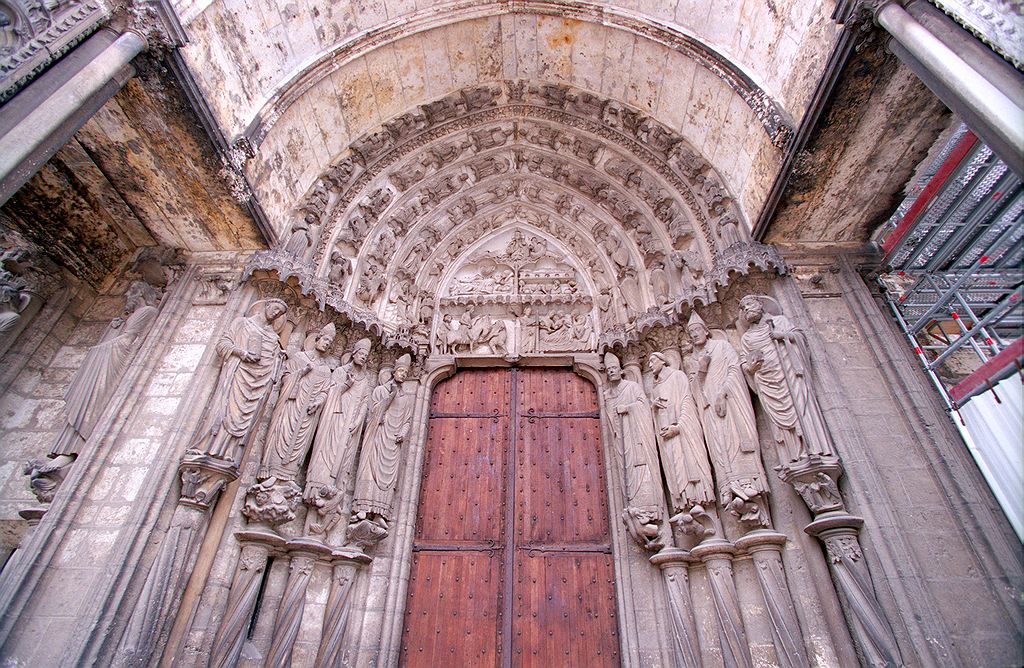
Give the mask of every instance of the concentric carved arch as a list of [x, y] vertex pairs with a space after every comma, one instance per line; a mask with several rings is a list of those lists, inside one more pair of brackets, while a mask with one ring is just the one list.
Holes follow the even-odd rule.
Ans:
[[[679, 135], [647, 116], [620, 103], [561, 85], [512, 81], [467, 89], [402, 114], [352, 144], [348, 152], [325, 172], [295, 212], [291, 230], [279, 248], [255, 256], [253, 268], [276, 268], [281, 277], [298, 276], [304, 289], [324, 294], [320, 300], [407, 345], [427, 346], [437, 338], [436, 326], [450, 304], [438, 290], [446, 270], [465, 265], [478, 240], [514, 229], [547, 237], [579, 275], [572, 280], [590, 288], [592, 330], [600, 333], [600, 346], [626, 341], [654, 324], [670, 322], [689, 305], [712, 302], [733, 271], [746, 272], [752, 264], [767, 270], [782, 266], [772, 249], [750, 241], [744, 214], [713, 167]], [[544, 291], [569, 289], [554, 283], [519, 304], [553, 312], [552, 300], [539, 298]], [[548, 266], [554, 277], [570, 270]]]

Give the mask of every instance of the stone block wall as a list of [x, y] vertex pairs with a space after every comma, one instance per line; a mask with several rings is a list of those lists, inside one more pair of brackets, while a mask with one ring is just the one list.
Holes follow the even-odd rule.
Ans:
[[[5, 613], [0, 630], [0, 653], [25, 665], [64, 665], [81, 662], [100, 650], [124, 594], [139, 585], [133, 581], [136, 566], [146, 547], [160, 539], [159, 523], [183, 443], [182, 434], [190, 435], [194, 424], [185, 419], [196, 389], [195, 382], [211, 364], [208, 346], [225, 308], [222, 304], [194, 305], [192, 300], [202, 287], [202, 271], [193, 265], [168, 287], [159, 310], [93, 430], [41, 521], [0, 574], [0, 597]], [[71, 301], [55, 328], [43, 338], [37, 352], [25, 366], [2, 398], [4, 441], [17, 447], [3, 450], [7, 468], [12, 470], [0, 488], [4, 520], [28, 506], [38, 506], [19, 467], [26, 457], [44, 458], [63, 425], [63, 392], [87, 352], [123, 308], [123, 283], [103, 295]], [[46, 326], [44, 320], [29, 327]]]
[[782, 307], [802, 315], [804, 328], [812, 332], [812, 352], [819, 381], [819, 399], [847, 471], [840, 483], [852, 513], [865, 519], [862, 542], [878, 595], [908, 662], [918, 665], [1018, 665], [1023, 658], [1020, 640], [1024, 626], [1019, 601], [1024, 581], [1020, 545], [930, 383], [889, 314], [871, 292], [857, 268], [870, 265], [871, 258], [854, 253], [791, 254], [788, 258], [796, 280], [779, 284]]

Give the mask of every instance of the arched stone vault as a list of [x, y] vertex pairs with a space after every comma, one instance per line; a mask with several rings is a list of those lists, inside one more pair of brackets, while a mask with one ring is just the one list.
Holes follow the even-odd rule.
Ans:
[[[471, 265], [470, 257], [481, 239], [513, 234], [546, 237], [568, 262], [561, 270], [547, 265], [556, 282], [515, 298], [516, 310], [532, 303], [543, 313], [570, 302], [589, 303], [596, 346], [626, 343], [653, 326], [668, 324], [693, 305], [713, 302], [733, 271], [745, 272], [754, 264], [765, 270], [782, 267], [773, 250], [750, 241], [743, 212], [711, 163], [677, 134], [643, 113], [620, 103], [562, 85], [509, 81], [464, 89], [393, 118], [357, 140], [319, 178], [295, 210], [279, 248], [255, 256], [251, 269], [276, 269], [281, 277], [298, 276], [304, 290], [319, 293], [321, 305], [329, 305], [405, 347], [437, 340], [444, 309], [459, 304], [440, 292], [456, 268]], [[482, 300], [508, 306], [507, 297]], [[567, 289], [581, 300], [567, 300]], [[496, 318], [518, 318], [495, 311]]]
[[[194, 62], [219, 124], [240, 149], [236, 154], [269, 218], [280, 221], [298, 198], [355, 138], [404, 110], [468, 87], [519, 78], [578, 87], [635, 106], [686, 137], [716, 165], [752, 220], [760, 210], [779, 165], [781, 150], [799, 119], [811, 91], [805, 82], [825, 61], [833, 29], [824, 9], [772, 11], [751, 31], [730, 32], [724, 26], [739, 16], [709, 16], [707, 7], [663, 9], [642, 9], [550, 0], [514, 4], [453, 2], [420, 11], [390, 3], [380, 17], [361, 9], [357, 25], [339, 16], [346, 11], [345, 2], [322, 8], [316, 0], [307, 0], [287, 7], [316, 16], [316, 34], [296, 34], [298, 21], [267, 16], [246, 16], [215, 2], [185, 19], [195, 40], [185, 55]], [[273, 53], [273, 58], [242, 59], [232, 55], [244, 48]], [[240, 21], [247, 27], [242, 35], [225, 27]], [[747, 11], [769, 13], [761, 6]]]

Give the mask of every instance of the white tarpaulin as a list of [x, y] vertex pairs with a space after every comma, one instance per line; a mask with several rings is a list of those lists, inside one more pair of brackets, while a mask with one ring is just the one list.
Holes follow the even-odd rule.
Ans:
[[1024, 386], [1019, 375], [1015, 373], [995, 385], [995, 390], [1001, 402], [997, 402], [991, 391], [984, 392], [971, 399], [959, 410], [966, 424], [966, 430], [957, 422], [975, 459], [1019, 537], [1024, 541]]

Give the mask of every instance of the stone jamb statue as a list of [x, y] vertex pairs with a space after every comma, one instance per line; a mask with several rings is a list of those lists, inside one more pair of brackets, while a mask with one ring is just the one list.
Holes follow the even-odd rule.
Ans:
[[259, 474], [260, 484], [270, 487], [280, 481], [294, 481], [312, 441], [322, 407], [327, 397], [331, 382], [331, 370], [326, 361], [326, 356], [334, 342], [336, 329], [333, 323], [329, 323], [314, 335], [307, 338], [303, 350], [296, 353], [285, 363], [281, 381], [281, 389], [269, 425]]
[[222, 460], [235, 461], [237, 447], [243, 445], [254, 426], [274, 383], [281, 364], [282, 351], [277, 329], [282, 326], [287, 307], [281, 299], [269, 299], [253, 303], [246, 316], [235, 318], [216, 343], [216, 352], [223, 362], [216, 389], [209, 402], [210, 410], [189, 450], [209, 455]]
[[368, 408], [368, 401], [373, 386], [372, 379], [366, 368], [371, 349], [371, 342], [367, 337], [358, 341], [353, 348], [350, 361], [336, 368], [332, 376], [332, 385], [327, 397], [313, 442], [313, 451], [307, 468], [304, 500], [312, 505], [321, 505], [344, 492], [353, 468]]
[[[747, 295], [740, 300], [741, 317], [740, 325], [748, 325], [741, 338], [742, 347], [741, 366], [770, 418], [775, 438], [785, 462], [797, 461], [810, 455], [832, 455], [834, 451], [812, 386], [806, 340], [803, 334], [777, 307], [773, 300], [765, 296]], [[766, 313], [765, 303], [773, 307], [774, 314]]]
[[697, 533], [702, 537], [710, 528], [706, 509], [713, 509], [715, 501], [714, 483], [706, 449], [698, 408], [685, 373], [671, 367], [663, 354], [656, 352], [649, 355], [648, 364], [654, 375], [651, 397], [661, 462], [669, 492], [673, 523], [677, 524], [684, 533]]
[[710, 329], [694, 310], [687, 323], [687, 333], [694, 347], [691, 357], [694, 364], [692, 383], [709, 449], [716, 473], [720, 500], [723, 507], [738, 517], [743, 523], [764, 527], [769, 526], [766, 498], [769, 490], [761, 456], [755, 416], [739, 355], [725, 338], [712, 338]]
[[403, 445], [410, 431], [415, 403], [415, 391], [408, 390], [403, 386], [411, 368], [411, 357], [407, 354], [399, 358], [393, 373], [393, 378], [379, 385], [372, 393], [369, 415], [356, 480], [349, 531], [349, 542], [361, 539], [364, 532], [358, 528], [361, 523], [370, 522], [385, 533], [378, 539], [379, 531], [372, 531], [374, 540], [382, 539], [388, 530], [393, 511], [393, 500], [396, 489]]
[[50, 502], [68, 467], [76, 458], [90, 436], [100, 415], [105, 409], [133, 355], [157, 314], [161, 291], [143, 281], [134, 281], [126, 290], [124, 312], [113, 319], [99, 342], [90, 349], [65, 392], [65, 425], [49, 455], [51, 461], [45, 464], [35, 459], [26, 465], [25, 473], [30, 476], [30, 487], [41, 502]]
[[608, 383], [605, 394], [609, 415], [608, 421], [624, 464], [624, 503], [623, 520], [634, 539], [645, 549], [657, 551], [667, 544], [664, 528], [663, 494], [661, 488], [661, 478], [652, 410], [641, 386], [636, 382], [624, 378], [620, 361], [614, 354], [606, 353], [604, 360]]

